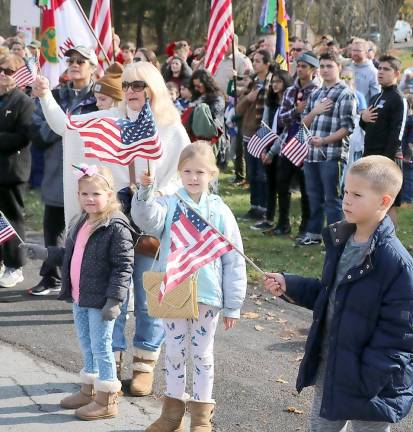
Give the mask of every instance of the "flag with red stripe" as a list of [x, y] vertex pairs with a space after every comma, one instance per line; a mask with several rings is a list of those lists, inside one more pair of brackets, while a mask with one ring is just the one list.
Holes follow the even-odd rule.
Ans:
[[160, 302], [165, 294], [169, 292], [199, 269], [232, 249], [232, 246], [224, 238], [221, 233], [214, 228], [203, 221], [195, 212], [188, 208], [183, 209], [178, 202], [175, 210], [170, 231], [171, 239], [171, 252], [168, 257], [165, 275], [160, 290]]
[[16, 231], [14, 229], [3, 215], [0, 215], [0, 245], [4, 243], [11, 238], [17, 235]]
[[232, 11], [232, 4], [231, 0], [212, 0], [211, 5], [210, 18], [208, 32], [207, 45], [205, 59], [205, 68], [213, 75], [214, 75], [218, 66], [219, 65], [231, 44], [234, 34], [234, 29]]
[[20, 88], [24, 89], [27, 85], [28, 86], [32, 85], [37, 75], [37, 66], [35, 58], [30, 58], [24, 65], [17, 69], [15, 73], [12, 76], [16, 82], [16, 85]]
[[85, 148], [85, 156], [98, 159], [102, 161], [123, 165], [128, 165], [137, 157], [150, 160], [159, 159], [162, 155], [162, 149], [159, 136], [148, 101], [147, 101], [141, 111], [136, 121], [131, 121], [127, 119], [107, 118], [95, 118], [85, 121], [74, 121], [69, 118], [67, 124], [67, 128], [73, 130], [77, 130], [83, 140]]
[[291, 161], [295, 166], [301, 166], [306, 158], [308, 154], [309, 150], [309, 140], [311, 139], [311, 135], [305, 127], [301, 126], [300, 127], [296, 135], [289, 140], [281, 150], [281, 154]]
[[[89, 20], [94, 31], [101, 44], [104, 52], [111, 63], [113, 60], [113, 41], [112, 32], [111, 15], [110, 0], [93, 0], [91, 6]], [[97, 45], [96, 53], [99, 60], [99, 64], [103, 71], [104, 68], [105, 56], [100, 47]]]
[[277, 139], [278, 135], [271, 130], [267, 125], [263, 124], [250, 139], [247, 145], [247, 150], [252, 156], [256, 158], [260, 158], [263, 151]]

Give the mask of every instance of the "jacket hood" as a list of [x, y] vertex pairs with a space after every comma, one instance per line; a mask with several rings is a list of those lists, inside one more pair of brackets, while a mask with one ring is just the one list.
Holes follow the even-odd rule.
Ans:
[[319, 87], [317, 81], [314, 79], [310, 81], [307, 85], [303, 86], [302, 87], [299, 78], [296, 78], [294, 82], [294, 87], [299, 90], [302, 90], [310, 88], [314, 88]]

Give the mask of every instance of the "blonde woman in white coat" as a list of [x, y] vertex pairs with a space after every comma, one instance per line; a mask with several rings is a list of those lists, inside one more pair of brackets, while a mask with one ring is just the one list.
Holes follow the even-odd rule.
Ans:
[[[138, 62], [127, 66], [122, 75], [124, 99], [119, 106], [85, 115], [73, 116], [71, 120], [84, 120], [100, 117], [116, 117], [136, 120], [145, 102], [145, 96], [149, 99], [163, 150], [163, 155], [159, 160], [149, 162], [155, 177], [155, 187], [159, 195], [174, 192], [180, 185], [177, 175], [177, 168], [179, 156], [183, 147], [190, 143], [189, 137], [181, 123], [178, 111], [173, 105], [161, 74], [150, 62]], [[66, 126], [68, 118], [55, 101], [50, 91], [48, 80], [44, 77], [37, 77], [33, 87], [33, 95], [39, 97], [46, 118], [52, 130], [63, 137], [64, 171], [63, 175], [64, 189], [65, 219], [67, 224], [78, 211], [76, 196], [77, 185], [70, 165], [82, 162], [110, 166], [114, 177], [116, 187], [118, 191], [130, 186], [130, 176], [128, 167], [101, 162], [96, 159], [85, 158], [83, 154], [83, 143], [77, 131], [69, 130]], [[162, 321], [148, 316], [145, 293], [142, 284], [142, 273], [152, 266], [152, 259], [139, 254], [135, 256], [134, 279], [135, 309], [135, 323], [133, 377], [131, 383], [131, 393], [137, 396], [143, 396], [152, 393], [153, 373], [164, 337]], [[125, 314], [122, 314], [116, 322], [113, 341], [114, 350], [124, 351], [127, 347], [124, 336]], [[147, 169], [147, 160], [137, 159], [135, 163], [136, 178], [139, 178], [141, 173]]]

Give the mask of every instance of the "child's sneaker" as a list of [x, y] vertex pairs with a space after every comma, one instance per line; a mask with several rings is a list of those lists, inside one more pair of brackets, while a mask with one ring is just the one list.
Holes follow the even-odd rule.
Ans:
[[0, 279], [0, 286], [2, 287], [9, 288], [13, 287], [24, 280], [24, 278], [22, 272], [22, 268], [6, 268], [4, 272], [2, 277]]

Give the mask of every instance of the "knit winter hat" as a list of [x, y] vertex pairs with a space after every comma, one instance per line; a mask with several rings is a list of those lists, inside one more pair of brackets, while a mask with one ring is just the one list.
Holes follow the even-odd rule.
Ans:
[[313, 52], [309, 51], [307, 51], [300, 55], [296, 60], [297, 64], [299, 62], [304, 62], [308, 64], [313, 67], [318, 68], [320, 67], [319, 59], [317, 57]]
[[122, 82], [121, 78], [123, 71], [123, 67], [119, 62], [115, 62], [106, 69], [104, 76], [95, 83], [94, 87], [94, 91], [103, 94], [112, 98], [117, 101], [121, 101], [123, 98], [122, 86]]

